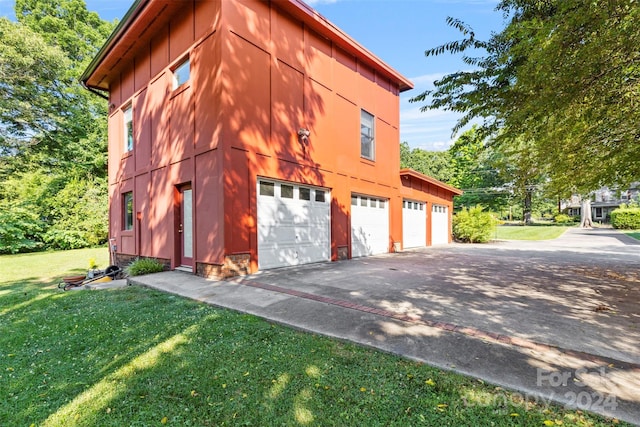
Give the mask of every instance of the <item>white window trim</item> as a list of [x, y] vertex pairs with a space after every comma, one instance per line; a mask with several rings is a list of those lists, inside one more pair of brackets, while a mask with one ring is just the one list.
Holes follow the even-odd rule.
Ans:
[[[367, 111], [361, 108], [360, 127], [360, 147], [361, 151], [360, 153], [360, 157], [371, 161], [375, 161], [375, 116]], [[365, 114], [371, 118], [371, 132], [372, 136], [370, 137], [367, 136], [366, 137], [371, 139], [369, 141], [370, 145], [370, 156], [364, 155], [362, 151], [362, 140], [365, 136], [362, 132], [363, 124], [363, 117]]]
[[[190, 59], [189, 55], [180, 61], [172, 70], [173, 74], [173, 89], [175, 90], [177, 89], [189, 81], [191, 77], [191, 72]], [[187, 78], [183, 81], [178, 80], [179, 75], [181, 70], [182, 72], [183, 67], [187, 67]]]
[[[123, 139], [124, 137], [123, 145], [123, 149], [125, 153], [132, 152], [135, 144], [134, 124], [133, 115], [133, 109], [132, 104], [129, 104], [123, 108]], [[129, 122], [131, 125], [131, 134], [132, 136], [131, 141], [131, 145], [129, 145]]]

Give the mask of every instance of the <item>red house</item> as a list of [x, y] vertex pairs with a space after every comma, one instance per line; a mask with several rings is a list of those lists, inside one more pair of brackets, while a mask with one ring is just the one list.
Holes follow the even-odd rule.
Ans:
[[277, 267], [378, 254], [400, 249], [449, 242], [452, 198], [461, 191], [411, 170], [399, 170], [399, 94], [414, 85], [300, 0], [136, 0], [82, 77], [85, 87], [109, 99], [109, 163], [110, 235], [117, 247], [117, 263], [124, 264], [137, 256], [157, 258], [173, 269], [185, 269], [204, 276], [223, 277]]

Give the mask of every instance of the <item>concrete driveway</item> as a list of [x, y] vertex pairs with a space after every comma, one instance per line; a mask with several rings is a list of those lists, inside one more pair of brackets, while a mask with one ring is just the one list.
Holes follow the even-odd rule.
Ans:
[[572, 229], [554, 241], [532, 242], [503, 241], [485, 245], [449, 245], [342, 262], [274, 270], [228, 282], [213, 282], [176, 272], [135, 278], [138, 283], [252, 314], [314, 332], [350, 340], [480, 378], [515, 390], [542, 403], [551, 400], [640, 424], [640, 246], [636, 240], [610, 229]]

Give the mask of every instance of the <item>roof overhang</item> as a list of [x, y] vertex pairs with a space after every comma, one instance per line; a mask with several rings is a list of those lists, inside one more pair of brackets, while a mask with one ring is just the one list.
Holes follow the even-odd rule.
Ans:
[[[105, 91], [109, 91], [109, 76], [125, 63], [128, 58], [135, 54], [136, 47], [150, 40], [154, 32], [153, 29], [164, 25], [183, 5], [182, 1], [170, 0], [135, 0], [132, 5], [79, 79], [85, 87]], [[340, 47], [375, 69], [379, 73], [398, 85], [400, 92], [413, 89], [413, 83], [369, 51], [301, 0], [280, 0], [272, 4], [303, 22], [316, 32], [338, 43]]]
[[436, 179], [423, 174], [416, 171], [412, 169], [401, 169], [400, 172], [400, 178], [408, 177], [407, 178], [411, 177], [418, 180], [437, 186], [446, 190], [456, 195], [462, 195], [463, 191], [457, 188], [444, 183]]
[[125, 64], [129, 58], [136, 54], [137, 46], [149, 42], [154, 33], [154, 29], [163, 26], [170, 20], [172, 15], [180, 10], [184, 6], [183, 2], [174, 0], [135, 0], [130, 8], [88, 66], [80, 78], [80, 80], [85, 87], [105, 91], [109, 91], [109, 76]]

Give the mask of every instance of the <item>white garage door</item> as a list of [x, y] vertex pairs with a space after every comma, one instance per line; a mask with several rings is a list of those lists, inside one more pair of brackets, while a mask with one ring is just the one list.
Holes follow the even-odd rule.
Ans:
[[351, 239], [352, 257], [359, 257], [377, 254], [387, 253], [389, 249], [389, 221], [388, 200], [376, 197], [357, 195], [353, 194], [351, 200]]
[[437, 205], [433, 204], [432, 207], [432, 245], [445, 244], [449, 243], [449, 229], [448, 210], [447, 206]]
[[427, 216], [425, 203], [416, 201], [407, 200], [403, 200], [403, 247], [406, 248], [421, 247], [426, 246], [427, 238], [426, 240], [427, 232], [426, 226]]
[[257, 209], [258, 227], [258, 264], [260, 269], [265, 269], [326, 261], [330, 261], [330, 192], [326, 189], [288, 183], [283, 183], [259, 179], [258, 184]]

